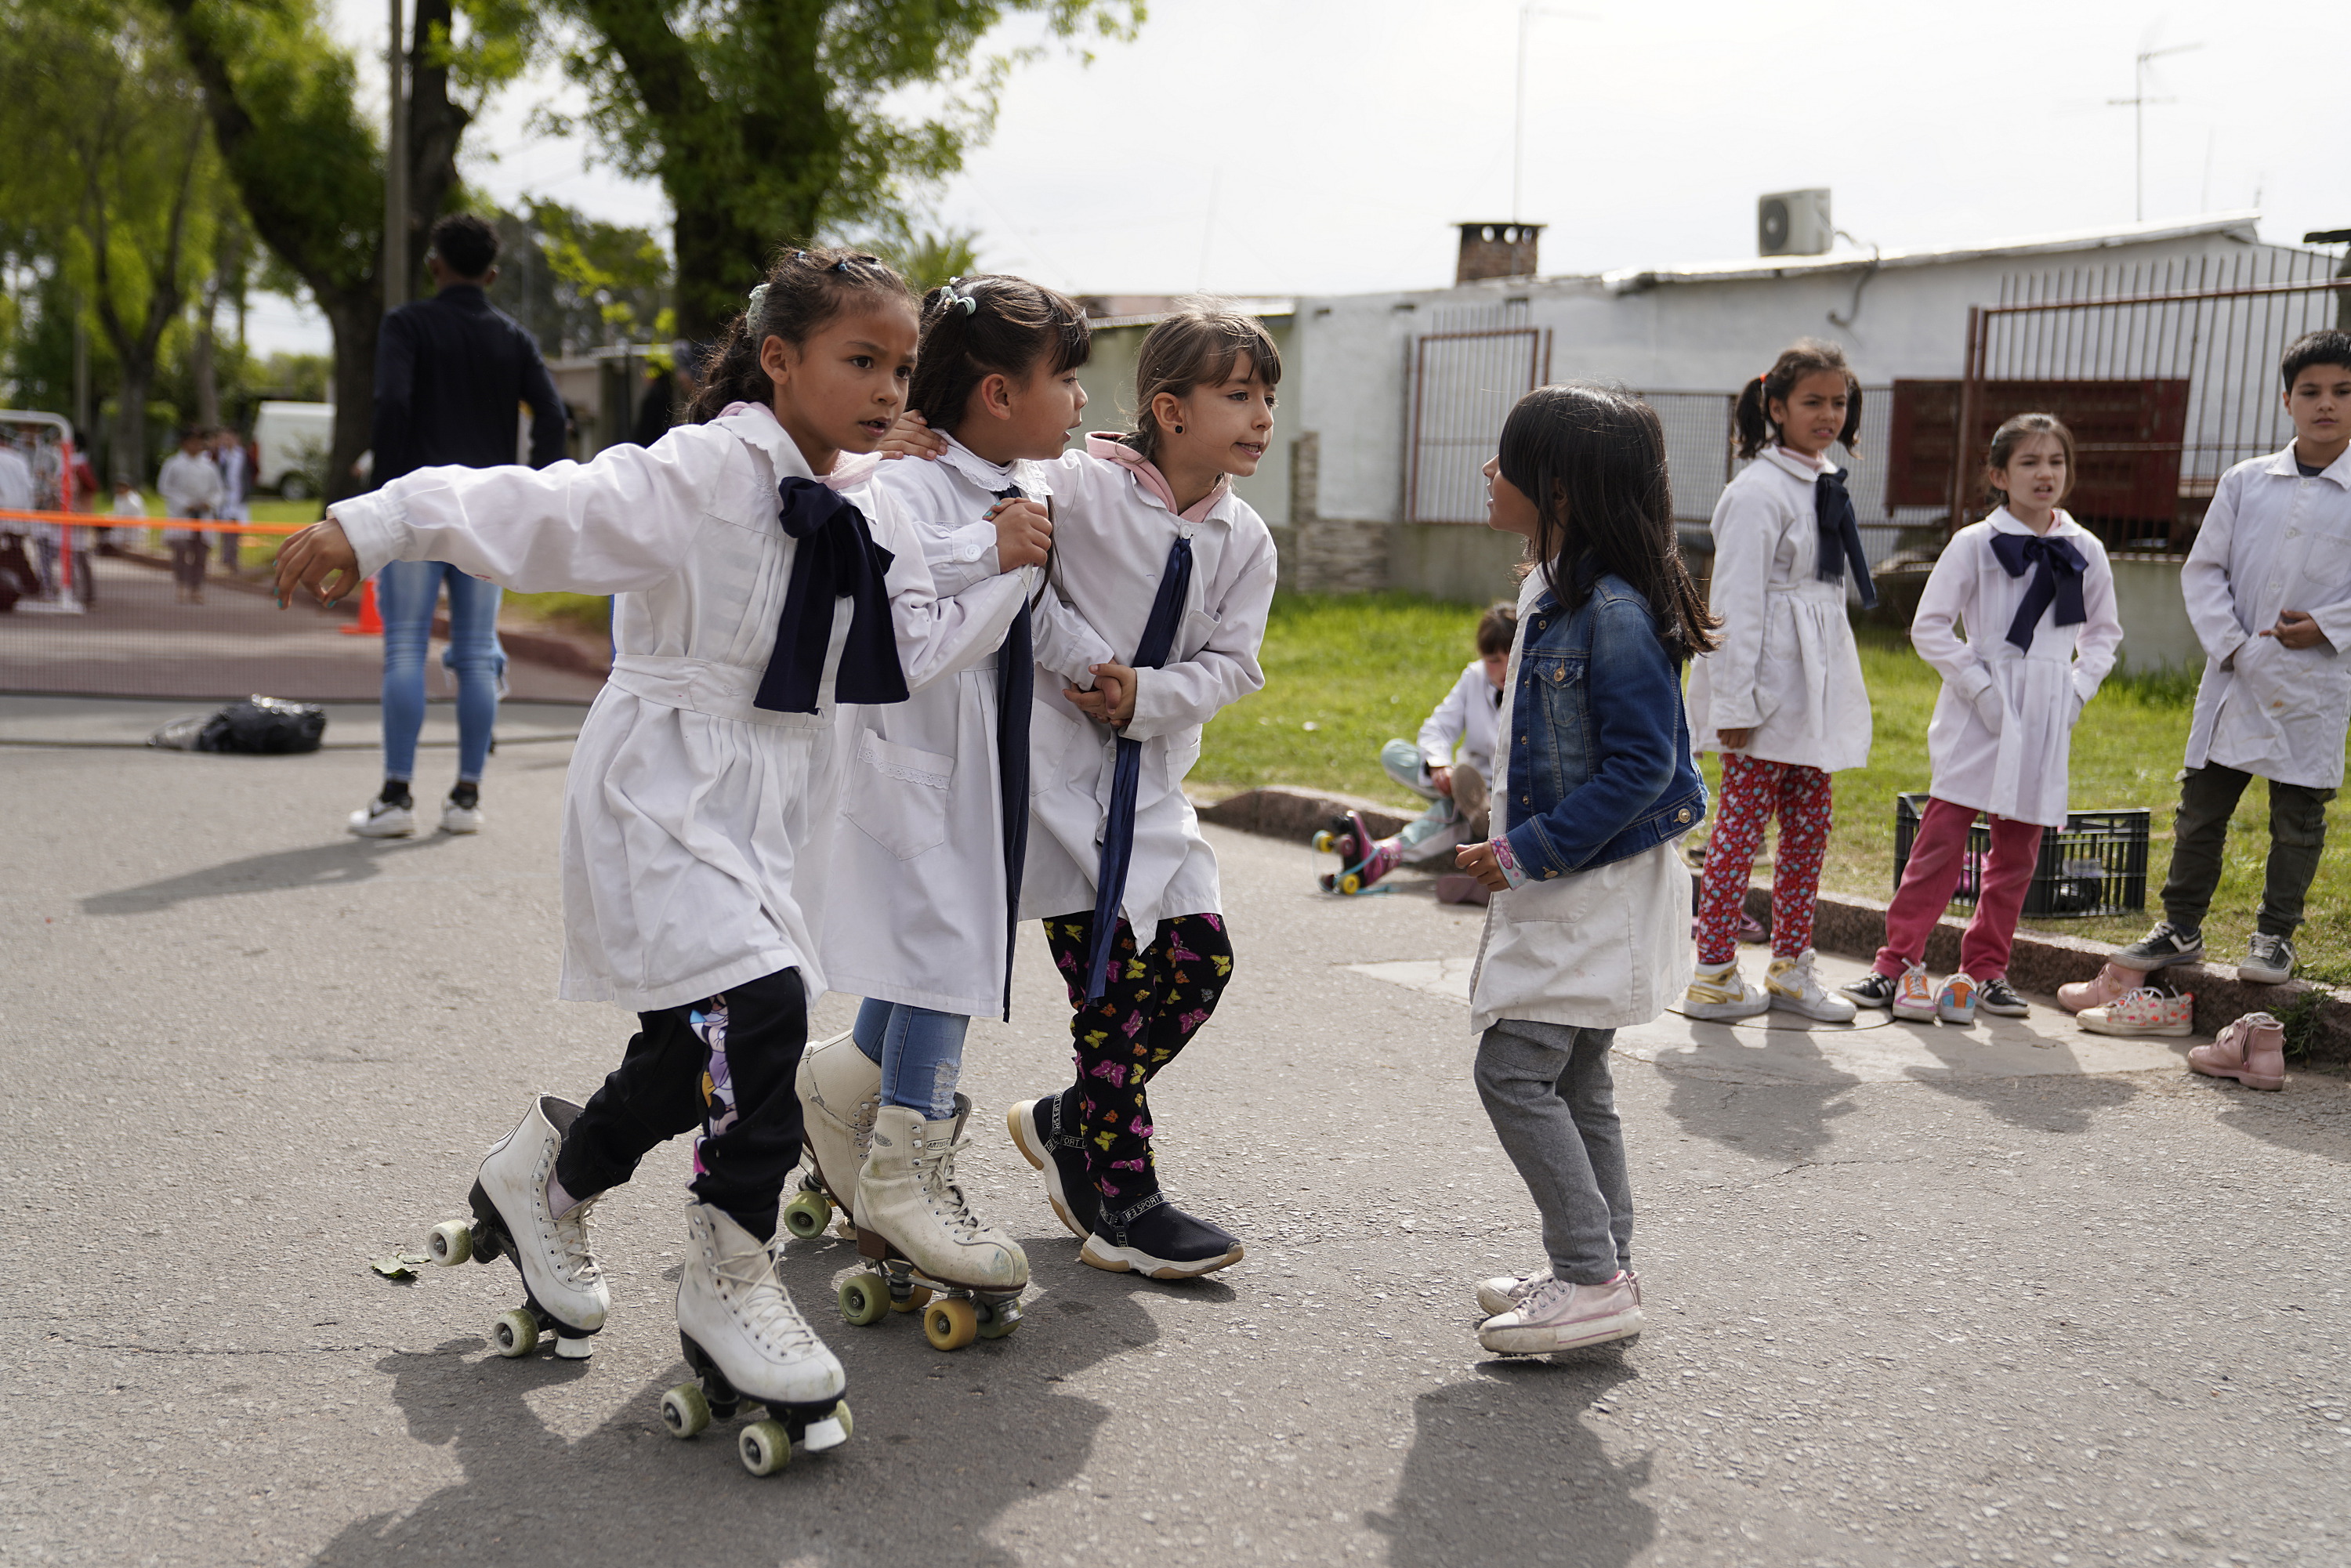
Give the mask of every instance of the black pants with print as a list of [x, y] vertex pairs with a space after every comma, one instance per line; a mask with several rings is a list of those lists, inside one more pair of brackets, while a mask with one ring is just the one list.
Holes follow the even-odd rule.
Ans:
[[1082, 1129], [1089, 1174], [1107, 1209], [1124, 1210], [1158, 1189], [1150, 1141], [1153, 1129], [1144, 1085], [1178, 1054], [1213, 1012], [1232, 972], [1232, 950], [1221, 916], [1199, 913], [1162, 920], [1150, 948], [1138, 954], [1132, 928], [1123, 918], [1118, 922], [1104, 997], [1090, 1008], [1085, 1001], [1085, 966], [1093, 916], [1090, 911], [1046, 921], [1049, 948], [1069, 988], [1077, 1080], [1061, 1097], [1059, 1125]]
[[[807, 991], [797, 968], [787, 968], [698, 1003], [643, 1014], [622, 1062], [592, 1097], [563, 1142], [555, 1174], [568, 1193], [582, 1198], [628, 1181], [644, 1155], [671, 1137], [701, 1129], [691, 1190], [764, 1240], [774, 1236], [783, 1185], [799, 1160], [804, 1120], [794, 1081], [807, 1036]], [[695, 1011], [711, 1017], [724, 1009], [719, 1051], [690, 1021]]]

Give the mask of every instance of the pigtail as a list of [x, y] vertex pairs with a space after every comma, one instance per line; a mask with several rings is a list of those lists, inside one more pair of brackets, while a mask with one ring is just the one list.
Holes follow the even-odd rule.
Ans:
[[1849, 395], [1847, 415], [1840, 434], [1839, 443], [1857, 460], [1861, 455], [1858, 440], [1863, 420], [1863, 392], [1856, 379], [1848, 371], [1847, 380]]
[[920, 348], [908, 393], [908, 409], [922, 412], [932, 429], [951, 434], [965, 414], [973, 392], [992, 373], [1018, 381], [1042, 362], [1061, 375], [1086, 364], [1091, 352], [1091, 329], [1082, 310], [1066, 297], [1013, 276], [988, 275], [956, 278], [924, 296]]
[[748, 328], [748, 313], [731, 320], [707, 352], [700, 382], [686, 412], [686, 423], [707, 423], [737, 401], [766, 403], [772, 400], [773, 384], [758, 365], [758, 344]]
[[1735, 406], [1734, 420], [1737, 435], [1737, 455], [1742, 459], [1752, 459], [1767, 442], [1770, 434], [1765, 410], [1767, 376], [1759, 374], [1749, 382], [1739, 394]]

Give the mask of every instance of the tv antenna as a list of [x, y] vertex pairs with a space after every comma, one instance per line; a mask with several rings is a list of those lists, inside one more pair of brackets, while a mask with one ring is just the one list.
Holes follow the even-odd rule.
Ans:
[[2158, 58], [2202, 48], [2202, 43], [2191, 43], [2137, 52], [2135, 57], [2135, 89], [2132, 97], [2107, 99], [2109, 107], [2129, 106], [2134, 109], [2135, 160], [2135, 221], [2144, 222], [2144, 108], [2150, 103], [2169, 103], [2177, 100], [2169, 97], [2151, 98], [2147, 93], [2148, 68], [2151, 62]]
[[1518, 31], [1514, 120], [1512, 193], [1510, 209], [1513, 225], [1522, 221], [1521, 204], [1527, 48], [1531, 24], [1537, 16], [1568, 20], [1594, 20], [1591, 15], [1528, 4], [1520, 5]]

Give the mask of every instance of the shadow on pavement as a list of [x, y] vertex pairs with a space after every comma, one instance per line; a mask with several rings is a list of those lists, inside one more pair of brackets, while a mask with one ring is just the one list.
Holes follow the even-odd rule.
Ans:
[[[1844, 1097], [1862, 1082], [1858, 1076], [1833, 1067], [1802, 1030], [1772, 1030], [1771, 1055], [1807, 1063], [1807, 1082], [1740, 1082], [1680, 1066], [1663, 1070], [1671, 1082], [1667, 1109], [1684, 1130], [1761, 1159], [1810, 1160], [1831, 1142], [1834, 1124], [1857, 1109]], [[1719, 1032], [1729, 1037], [1736, 1032], [1725, 1027]]]
[[437, 845], [443, 835], [425, 833], [410, 840], [368, 840], [357, 838], [247, 857], [125, 889], [95, 894], [81, 900], [82, 913], [98, 915], [121, 915], [157, 913], [196, 899], [347, 885], [370, 879], [381, 873], [381, 862], [391, 857], [426, 851]]
[[1589, 1422], [1611, 1418], [1587, 1413], [1610, 1389], [1640, 1375], [1616, 1346], [1584, 1351], [1562, 1364], [1530, 1359], [1484, 1363], [1471, 1379], [1422, 1396], [1416, 1403], [1416, 1434], [1390, 1511], [1367, 1515], [1366, 1524], [1388, 1539], [1390, 1568], [1455, 1568], [1463, 1563], [1562, 1563], [1578, 1568], [1620, 1568], [1649, 1547], [1657, 1532], [1655, 1513], [1635, 1495], [1649, 1483], [1648, 1461], [1614, 1465]]
[[2227, 1097], [2229, 1103], [2219, 1117], [2220, 1124], [2234, 1132], [2294, 1153], [2314, 1155], [2342, 1164], [2351, 1164], [2351, 1092], [2338, 1077], [2313, 1072], [2289, 1062], [2286, 1090], [2283, 1093], [2247, 1090], [2231, 1081], [2191, 1075], [2193, 1086], [2203, 1092]]
[[[638, 1387], [611, 1386], [611, 1414], [575, 1438], [551, 1429], [536, 1406], [580, 1400], [578, 1389], [548, 1402], [537, 1396], [595, 1374], [596, 1362], [500, 1361], [479, 1337], [450, 1339], [426, 1354], [392, 1355], [380, 1362], [414, 1440], [444, 1448], [464, 1473], [461, 1481], [346, 1526], [314, 1559], [334, 1564], [657, 1563], [856, 1565], [934, 1562], [1009, 1568], [1029, 1552], [990, 1540], [1014, 1505], [1065, 1485], [1084, 1469], [1107, 1408], [1061, 1387], [1085, 1367], [1158, 1337], [1139, 1297], [1156, 1287], [1126, 1277], [1051, 1270], [1018, 1334], [946, 1355], [931, 1350], [911, 1315], [855, 1330], [837, 1319], [828, 1282], [851, 1249], [795, 1243], [784, 1266], [796, 1297], [848, 1368], [856, 1434], [845, 1447], [813, 1458], [798, 1451], [782, 1474], [756, 1479], [739, 1467], [735, 1440], [748, 1414], [684, 1443], [668, 1437], [657, 1415], [662, 1390], [687, 1377], [682, 1359]], [[643, 1309], [667, 1316], [666, 1299]]]
[[[1917, 1032], [1925, 1048], [1954, 1073], [1949, 1077], [1921, 1071], [1911, 1072], [1911, 1080], [1977, 1106], [2001, 1121], [2019, 1127], [2072, 1135], [2086, 1131], [2095, 1114], [2117, 1107], [2137, 1096], [2138, 1089], [2126, 1079], [2071, 1073], [2053, 1073], [2023, 1077], [1958, 1076], [1975, 1067], [1980, 1054], [1974, 1048], [1971, 1030], [1928, 1028], [1919, 1027]], [[2052, 1048], [2072, 1053], [2062, 1042]]]

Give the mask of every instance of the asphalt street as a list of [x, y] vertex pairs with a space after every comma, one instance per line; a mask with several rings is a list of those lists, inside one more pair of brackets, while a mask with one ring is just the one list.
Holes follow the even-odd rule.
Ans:
[[582, 1099], [617, 1059], [630, 1020], [611, 1009], [557, 1002], [556, 829], [568, 745], [502, 747], [477, 838], [360, 843], [340, 824], [376, 783], [366, 751], [256, 760], [0, 742], [0, 1563], [1565, 1564], [2351, 1563], [2350, 1092], [2341, 1079], [2299, 1072], [2274, 1096], [2192, 1077], [2175, 1042], [2090, 1041], [2047, 1010], [2020, 1026], [1809, 1030], [1660, 1023], [1621, 1038], [1616, 1074], [1633, 1160], [1648, 1332], [1560, 1364], [1489, 1359], [1474, 1343], [1473, 1279], [1539, 1261], [1536, 1218], [1476, 1103], [1461, 983], [1481, 916], [1436, 904], [1418, 878], [1354, 901], [1316, 894], [1309, 850], [1215, 829], [1238, 969], [1221, 1011], [1152, 1093], [1168, 1190], [1246, 1238], [1248, 1260], [1211, 1281], [1164, 1285], [1083, 1267], [1001, 1131], [1004, 1104], [1063, 1082], [1067, 1014], [1037, 931], [1023, 935], [1013, 1023], [975, 1026], [965, 1078], [983, 1113], [966, 1185], [1029, 1249], [1036, 1282], [1019, 1333], [943, 1355], [904, 1317], [850, 1329], [829, 1301], [853, 1249], [835, 1239], [792, 1245], [786, 1275], [850, 1370], [854, 1439], [762, 1480], [741, 1470], [726, 1431], [671, 1440], [656, 1402], [684, 1375], [669, 1301], [683, 1246], [684, 1147], [664, 1148], [597, 1213], [614, 1316], [590, 1362], [498, 1359], [486, 1333], [520, 1292], [505, 1263], [385, 1280], [369, 1267], [461, 1212], [475, 1163], [538, 1088]]

